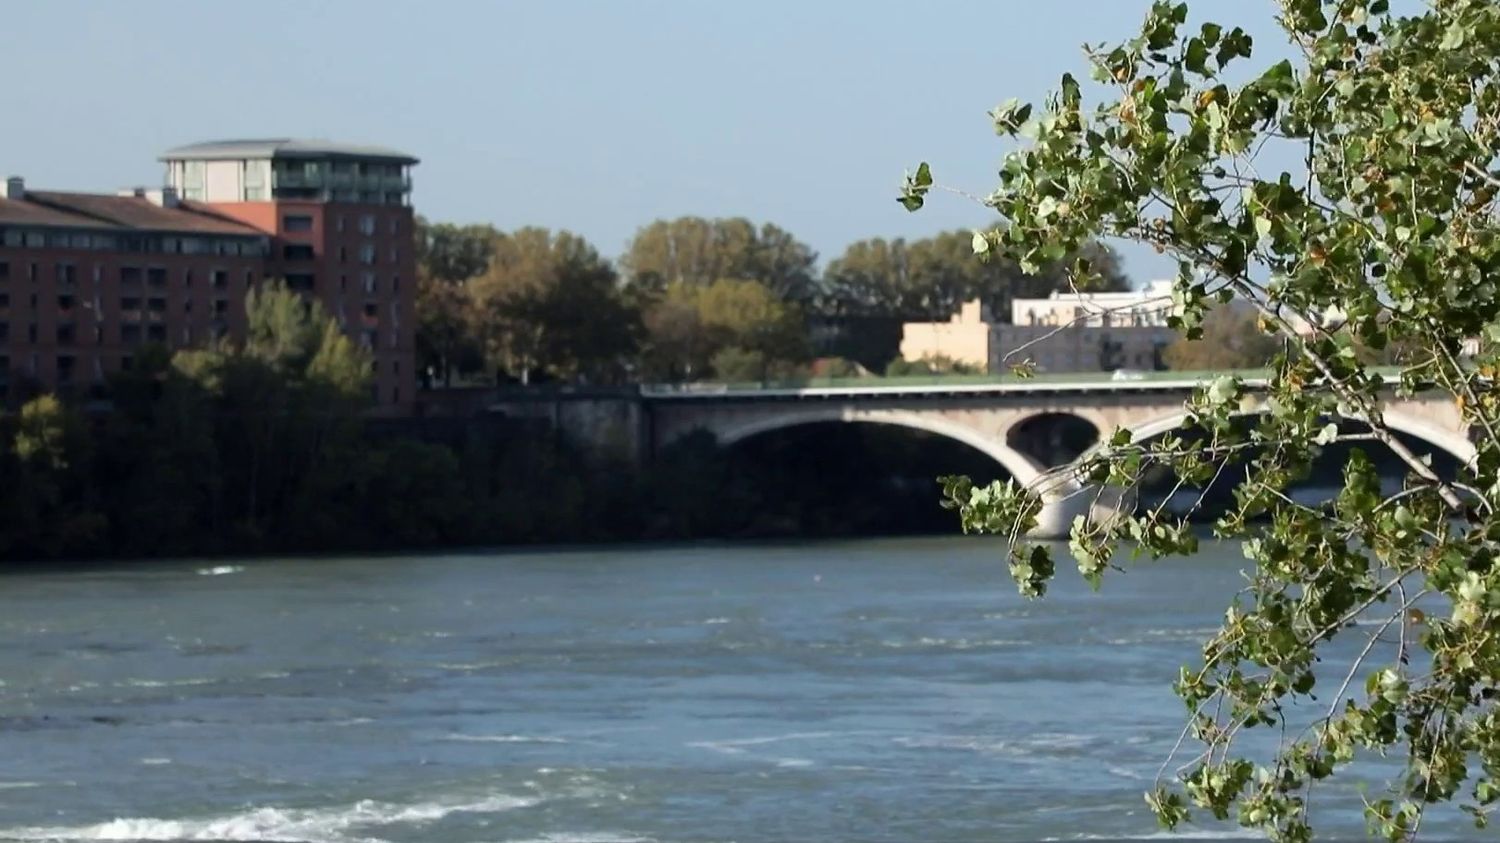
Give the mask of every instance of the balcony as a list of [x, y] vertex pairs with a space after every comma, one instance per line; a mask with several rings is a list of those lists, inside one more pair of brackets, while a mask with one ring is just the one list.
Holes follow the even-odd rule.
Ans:
[[372, 175], [359, 177], [357, 186], [360, 191], [381, 192], [407, 192], [411, 190], [411, 179], [407, 176]]
[[305, 173], [291, 172], [272, 172], [272, 189], [286, 188], [309, 189], [324, 189], [327, 179], [321, 173], [310, 175]]

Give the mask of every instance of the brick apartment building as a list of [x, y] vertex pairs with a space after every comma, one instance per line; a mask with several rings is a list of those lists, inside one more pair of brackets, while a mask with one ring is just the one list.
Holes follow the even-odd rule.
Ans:
[[322, 303], [352, 338], [371, 352], [373, 396], [384, 413], [404, 413], [415, 397], [414, 313], [415, 271], [410, 169], [418, 160], [394, 149], [281, 139], [213, 142], [174, 148], [161, 157], [167, 169], [164, 187], [110, 195], [31, 190], [19, 177], [8, 178], [0, 204], [0, 399], [15, 400], [22, 382], [76, 396], [99, 390], [109, 373], [129, 367], [142, 345], [159, 344], [175, 349], [244, 334], [244, 294], [255, 285], [273, 277]]

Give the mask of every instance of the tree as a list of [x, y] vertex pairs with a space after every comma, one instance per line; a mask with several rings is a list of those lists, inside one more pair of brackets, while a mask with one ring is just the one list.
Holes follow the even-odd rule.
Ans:
[[[1253, 40], [1243, 29], [1207, 22], [1188, 28], [1186, 3], [1155, 2], [1137, 38], [1087, 51], [1105, 101], [1085, 110], [1082, 86], [1069, 74], [1041, 107], [1010, 101], [992, 112], [998, 130], [1025, 143], [1007, 157], [989, 204], [1007, 224], [974, 240], [975, 250], [1034, 270], [1100, 236], [1148, 244], [1179, 262], [1174, 323], [1197, 340], [1216, 302], [1250, 301], [1287, 342], [1258, 398], [1233, 376], [1213, 378], [1187, 403], [1191, 432], [1138, 441], [1118, 431], [1098, 455], [1027, 488], [945, 479], [945, 494], [968, 530], [1019, 535], [1043, 504], [1086, 482], [1123, 494], [1149, 470], [1165, 467], [1191, 486], [1234, 485], [1234, 506], [1214, 524], [1219, 538], [1239, 541], [1256, 568], [1198, 665], [1184, 668], [1174, 688], [1192, 714], [1187, 730], [1203, 747], [1178, 778], [1147, 795], [1154, 813], [1170, 828], [1198, 809], [1290, 841], [1310, 840], [1307, 795], [1314, 782], [1344, 773], [1358, 752], [1392, 753], [1404, 761], [1404, 772], [1364, 805], [1372, 830], [1393, 841], [1415, 838], [1428, 806], [1457, 800], [1482, 826], [1500, 800], [1500, 713], [1493, 703], [1500, 674], [1500, 517], [1500, 297], [1496, 199], [1500, 194], [1500, 7], [1490, 0], [1439, 0], [1410, 17], [1392, 15], [1387, 0], [1285, 0], [1275, 10], [1298, 58], [1249, 68]], [[1150, 556], [1194, 553], [1199, 541], [1184, 519], [1127, 510], [1113, 518], [1076, 520], [1069, 546], [1083, 576], [1098, 584], [1125, 543]], [[1385, 398], [1431, 391], [1449, 397], [1470, 427], [1473, 451], [1459, 477], [1440, 476], [1382, 420]], [[1361, 451], [1346, 461], [1343, 488], [1318, 506], [1294, 502], [1284, 494], [1323, 446], [1345, 441], [1389, 451], [1408, 471], [1402, 491], [1386, 496], [1370, 458]], [[1010, 569], [1024, 594], [1041, 595], [1054, 570], [1049, 547], [1016, 540]], [[1248, 754], [1237, 740], [1247, 728], [1280, 726], [1310, 708], [1310, 725], [1275, 733], [1275, 755]], [[1393, 388], [1365, 366], [1358, 348], [1382, 349], [1397, 342], [1407, 350]], [[900, 201], [920, 208], [934, 181], [925, 163], [909, 175]], [[1354, 636], [1356, 657], [1341, 660], [1329, 641]], [[1247, 461], [1247, 471], [1217, 474], [1232, 459]]]
[[369, 403], [369, 356], [346, 336], [322, 306], [275, 282], [250, 291], [246, 296], [247, 330], [243, 341], [209, 349], [178, 352], [162, 378], [181, 377], [207, 395], [216, 424], [213, 437], [221, 459], [222, 489], [231, 499], [223, 503], [224, 516], [237, 538], [252, 545], [273, 536], [290, 536], [305, 528], [327, 502], [317, 485], [347, 472], [335, 463], [357, 455], [358, 413]]
[[472, 367], [471, 363], [482, 356], [481, 344], [476, 335], [476, 305], [466, 283], [451, 283], [423, 276], [418, 282], [415, 298], [415, 308], [417, 321], [416, 340], [419, 365], [425, 370], [430, 368], [445, 387], [451, 385], [453, 373]]
[[703, 321], [698, 305], [698, 289], [684, 284], [672, 284], [643, 307], [644, 340], [641, 351], [641, 376], [648, 380], [662, 382], [689, 381], [708, 373], [717, 341]]
[[496, 244], [503, 236], [490, 225], [460, 226], [448, 223], [433, 224], [418, 216], [415, 235], [418, 275], [415, 302], [417, 320], [416, 341], [419, 367], [424, 371], [432, 370], [444, 385], [451, 385], [454, 370], [470, 371], [481, 365], [482, 343], [477, 335], [478, 312], [467, 282], [487, 272]]
[[772, 289], [757, 281], [722, 279], [705, 285], [672, 283], [648, 306], [643, 319], [648, 331], [643, 353], [643, 371], [649, 376], [678, 381], [711, 374], [721, 379], [747, 381], [791, 374], [797, 365], [806, 361], [810, 355], [805, 318], [800, 308], [779, 298]]
[[1201, 326], [1202, 336], [1196, 340], [1180, 338], [1165, 349], [1164, 358], [1171, 369], [1192, 371], [1219, 371], [1235, 369], [1261, 368], [1267, 366], [1281, 349], [1281, 342], [1261, 329], [1257, 313], [1252, 308], [1221, 306], [1207, 313]]
[[[1063, 271], [1064, 262], [1052, 262], [1029, 274], [1012, 261], [1000, 258], [982, 260], [973, 253], [973, 231], [955, 230], [910, 242], [877, 238], [852, 243], [839, 258], [829, 264], [821, 306], [829, 315], [892, 316], [908, 321], [948, 319], [965, 302], [979, 297], [998, 314], [1009, 314], [1009, 302], [1016, 297], [1041, 297], [1057, 290], [1069, 289], [1069, 280]], [[1103, 291], [1130, 288], [1111, 249], [1098, 243], [1088, 243], [1080, 249], [1080, 255], [1092, 260], [1095, 271], [1080, 288]]]
[[806, 301], [816, 293], [816, 252], [784, 230], [768, 222], [758, 228], [745, 218], [710, 219], [683, 217], [672, 220], [658, 220], [638, 230], [621, 261], [632, 285], [658, 290], [675, 283], [704, 286], [725, 278], [757, 280], [785, 300]]
[[614, 268], [585, 239], [566, 231], [554, 233], [542, 228], [524, 228], [498, 239], [487, 272], [471, 282], [480, 320], [480, 331], [493, 364], [529, 382], [536, 371], [569, 380], [609, 381], [619, 379], [638, 342], [639, 314], [622, 295]]
[[490, 225], [471, 225], [461, 226], [449, 223], [431, 223], [419, 216], [416, 221], [415, 244], [418, 268], [425, 278], [452, 284], [459, 284], [484, 273], [488, 268], [495, 242], [502, 235]]

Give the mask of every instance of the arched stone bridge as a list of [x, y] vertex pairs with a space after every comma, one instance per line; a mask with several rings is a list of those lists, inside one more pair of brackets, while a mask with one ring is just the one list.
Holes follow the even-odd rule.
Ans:
[[[828, 422], [884, 424], [917, 429], [960, 441], [990, 456], [1021, 483], [1032, 483], [1047, 469], [1069, 461], [1093, 441], [1104, 441], [1119, 427], [1141, 440], [1181, 426], [1185, 402], [1199, 380], [1100, 381], [1095, 381], [1014, 380], [1008, 382], [780, 389], [736, 389], [727, 387], [645, 388], [629, 393], [555, 394], [547, 400], [501, 401], [490, 409], [523, 416], [550, 413], [552, 424], [602, 446], [612, 442], [643, 458], [698, 430], [710, 433], [727, 446], [759, 434], [804, 424]], [[1456, 404], [1438, 394], [1399, 400], [1393, 395], [1381, 409], [1387, 424], [1467, 463], [1474, 452]], [[1049, 535], [1065, 534], [1077, 503], [1048, 505], [1038, 532]], [[1085, 431], [1088, 439], [1070, 450], [1063, 441], [1071, 431]], [[1264, 382], [1246, 380], [1251, 395]]]

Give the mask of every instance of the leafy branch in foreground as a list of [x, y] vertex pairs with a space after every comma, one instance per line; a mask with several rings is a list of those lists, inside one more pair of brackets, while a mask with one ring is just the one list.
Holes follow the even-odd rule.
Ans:
[[[1252, 40], [1243, 29], [1205, 22], [1189, 28], [1186, 3], [1154, 3], [1136, 38], [1086, 50], [1106, 101], [1085, 110], [1083, 86], [1072, 75], [1040, 106], [1010, 102], [992, 112], [998, 133], [1024, 141], [1005, 161], [997, 189], [984, 200], [1006, 223], [976, 239], [975, 252], [1034, 268], [1101, 236], [1145, 243], [1178, 262], [1172, 323], [1193, 340], [1215, 304], [1248, 301], [1287, 344], [1258, 395], [1230, 376], [1205, 384], [1187, 404], [1184, 431], [1143, 442], [1120, 431], [1095, 453], [1031, 486], [974, 487], [966, 478], [944, 478], [945, 496], [969, 531], [1012, 536], [1013, 572], [1024, 595], [1042, 595], [1054, 569], [1048, 548], [1020, 540], [1046, 493], [1077, 487], [1129, 501], [1149, 473], [1169, 472], [1180, 490], [1231, 484], [1235, 504], [1214, 523], [1217, 537], [1241, 542], [1254, 570], [1196, 665], [1183, 668], [1175, 689], [1190, 713], [1185, 733], [1201, 750], [1146, 797], [1161, 823], [1172, 828], [1199, 811], [1263, 830], [1276, 840], [1309, 840], [1312, 784], [1338, 774], [1363, 753], [1402, 758], [1402, 773], [1364, 806], [1372, 832], [1391, 840], [1414, 839], [1428, 805], [1456, 801], [1482, 827], [1500, 800], [1500, 518], [1500, 390], [1500, 298], [1496, 203], [1500, 190], [1500, 8], [1490, 0], [1435, 0], [1416, 17], [1395, 16], [1385, 0], [1282, 0], [1271, 5], [1298, 58], [1251, 68]], [[1135, 555], [1190, 555], [1199, 547], [1183, 516], [1126, 507], [1117, 515], [1075, 521], [1069, 548], [1083, 576], [1097, 585], [1127, 545]], [[1454, 401], [1471, 435], [1460, 477], [1442, 477], [1383, 421], [1384, 402], [1421, 393]], [[1387, 495], [1372, 460], [1355, 451], [1336, 496], [1310, 505], [1287, 494], [1324, 447], [1353, 439], [1388, 449], [1406, 469], [1402, 489]], [[1403, 366], [1394, 384], [1367, 368], [1361, 351], [1401, 347]], [[936, 187], [925, 163], [907, 180], [900, 201], [915, 211]], [[1245, 730], [1269, 728], [1275, 752], [1262, 755], [1243, 747]], [[1347, 660], [1328, 648], [1338, 636], [1362, 636]]]

